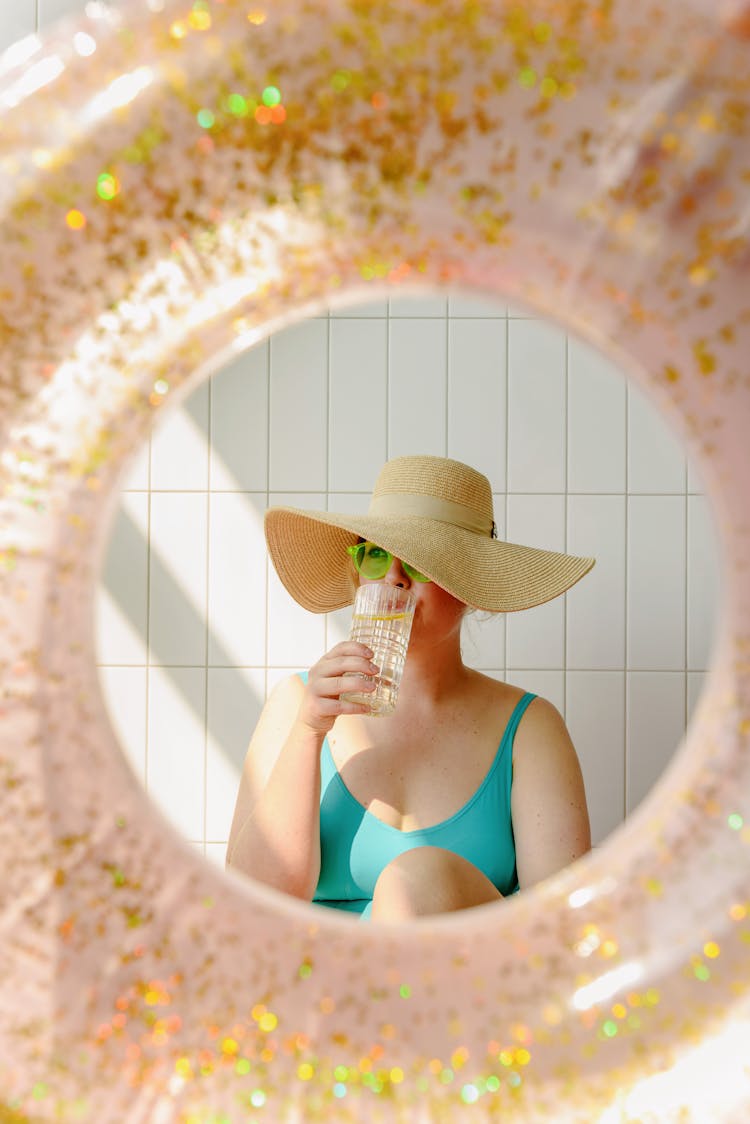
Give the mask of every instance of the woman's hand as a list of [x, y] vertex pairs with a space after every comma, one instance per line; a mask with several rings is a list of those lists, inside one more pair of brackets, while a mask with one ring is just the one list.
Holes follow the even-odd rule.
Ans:
[[365, 645], [356, 641], [343, 641], [336, 645], [311, 668], [298, 714], [298, 721], [319, 734], [327, 734], [340, 714], [369, 714], [368, 706], [362, 704], [341, 700], [340, 695], [348, 691], [373, 691], [376, 685], [373, 676], [379, 669], [371, 660], [374, 652]]

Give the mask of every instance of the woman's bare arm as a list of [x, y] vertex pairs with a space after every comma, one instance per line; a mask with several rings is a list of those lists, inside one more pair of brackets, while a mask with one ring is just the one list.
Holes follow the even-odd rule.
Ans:
[[298, 676], [291, 676], [278, 684], [269, 697], [249, 745], [244, 764], [228, 845], [226, 865], [296, 897], [311, 900], [320, 871], [319, 816], [320, 786], [320, 751], [324, 736], [296, 722], [304, 687]]
[[550, 876], [591, 849], [590, 826], [584, 784], [579, 761], [564, 720], [555, 707], [544, 698], [535, 698], [529, 706], [515, 734], [513, 777], [511, 804], [519, 887], [524, 889]]
[[372, 668], [363, 645], [345, 641], [334, 648], [310, 670], [306, 686], [296, 674], [281, 681], [270, 694], [250, 742], [244, 764], [228, 845], [226, 865], [307, 902], [312, 899], [320, 874], [320, 753], [324, 738], [340, 713], [366, 713], [366, 707], [341, 701], [338, 695], [353, 683], [346, 674], [371, 672]]

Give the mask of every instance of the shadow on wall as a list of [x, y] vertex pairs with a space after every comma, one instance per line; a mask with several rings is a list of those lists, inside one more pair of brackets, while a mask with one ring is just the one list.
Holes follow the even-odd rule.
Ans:
[[[148, 622], [148, 599], [146, 615], [143, 611], [143, 601], [138, 595], [140, 583], [131, 581], [134, 572], [145, 569], [151, 595], [159, 598], [161, 616], [179, 623], [180, 632], [202, 637], [207, 662], [209, 646], [209, 633], [204, 619], [159, 557], [127, 511], [120, 511], [114, 524], [102, 579], [104, 589], [141, 640], [152, 666], [161, 665], [169, 674], [175, 667], [172, 643], [167, 651], [158, 631], [152, 635]], [[206, 708], [206, 714], [197, 708], [195, 693], [186, 689], [186, 679], [170, 674], [172, 685], [200, 724], [206, 723], [206, 733], [222, 751], [231, 765], [238, 773], [241, 769], [249, 738], [265, 699], [251, 690], [246, 680], [234, 666], [236, 660], [213, 631], [210, 635], [211, 666], [220, 667], [229, 680], [223, 684], [221, 708]], [[253, 518], [258, 513], [249, 508]]]

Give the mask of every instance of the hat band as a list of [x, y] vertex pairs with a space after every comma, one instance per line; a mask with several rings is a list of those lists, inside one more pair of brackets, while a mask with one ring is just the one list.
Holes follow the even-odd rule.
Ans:
[[478, 534], [493, 536], [494, 524], [493, 520], [482, 516], [468, 506], [425, 494], [387, 493], [372, 497], [368, 514], [374, 516], [417, 516], [445, 522]]

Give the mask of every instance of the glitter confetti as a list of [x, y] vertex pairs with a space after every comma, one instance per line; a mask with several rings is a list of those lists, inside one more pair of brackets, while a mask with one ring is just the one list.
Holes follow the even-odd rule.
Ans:
[[[0, 598], [0, 836], [4, 858], [3, 1010], [4, 1113], [9, 1119], [142, 1119], [228, 1124], [235, 1120], [355, 1119], [448, 1121], [645, 1119], [655, 1107], [675, 1121], [692, 1112], [682, 1065], [705, 1077], [700, 1120], [747, 1115], [750, 1093], [741, 1050], [728, 1048], [726, 1035], [750, 1028], [749, 796], [750, 543], [747, 532], [750, 336], [747, 27], [726, 5], [631, 0], [600, 4], [392, 4], [227, 0], [152, 0], [118, 10], [90, 3], [71, 26], [14, 44], [0, 77]], [[172, 837], [129, 772], [102, 713], [89, 616], [102, 536], [122, 468], [200, 368], [332, 299], [454, 285], [547, 313], [621, 362], [664, 409], [718, 504], [728, 576], [725, 628], [685, 749], [639, 816], [638, 827], [498, 907], [386, 932], [236, 883]]]

